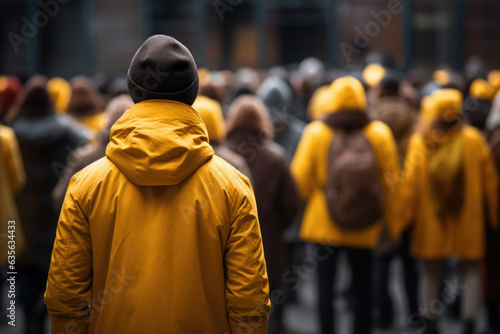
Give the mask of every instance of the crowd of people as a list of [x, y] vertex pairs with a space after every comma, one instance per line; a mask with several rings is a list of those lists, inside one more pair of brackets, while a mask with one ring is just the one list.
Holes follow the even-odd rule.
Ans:
[[[293, 299], [300, 273], [284, 274], [305, 257], [305, 243], [312, 246], [316, 266], [318, 306], [321, 333], [335, 333], [334, 287], [340, 253], [346, 255], [352, 277], [349, 290], [355, 334], [368, 334], [375, 328], [391, 328], [394, 324], [393, 304], [389, 290], [389, 267], [396, 256], [401, 258], [410, 326], [424, 333], [439, 333], [437, 300], [453, 308], [444, 279], [449, 270], [458, 270], [462, 289], [455, 299], [460, 301], [463, 333], [474, 333], [476, 316], [482, 300], [486, 306], [489, 334], [500, 333], [500, 235], [498, 228], [500, 149], [500, 71], [486, 69], [479, 58], [471, 58], [462, 72], [442, 68], [431, 73], [415, 70], [404, 74], [373, 54], [362, 66], [343, 69], [329, 69], [318, 59], [309, 57], [296, 66], [277, 66], [266, 70], [244, 69], [215, 71], [171, 65], [167, 78], [148, 76], [140, 82], [139, 56], [156, 60], [153, 46], [177, 44], [167, 40], [138, 51], [126, 78], [78, 77], [69, 80], [34, 75], [30, 79], [0, 76], [0, 195], [2, 236], [7, 236], [7, 221], [16, 220], [16, 263], [18, 275], [18, 300], [26, 315], [26, 333], [42, 333], [48, 308], [54, 333], [69, 331], [62, 320], [76, 313], [74, 327], [110, 333], [123, 324], [126, 333], [136, 327], [126, 321], [135, 311], [161, 309], [140, 319], [150, 324], [138, 332], [153, 332], [163, 309], [148, 303], [159, 295], [172, 304], [169, 331], [196, 332], [198, 322], [209, 332], [237, 329], [217, 324], [253, 311], [238, 305], [245, 297], [267, 319], [249, 321], [255, 333], [284, 333], [283, 309]], [[93, 291], [106, 290], [110, 274], [123, 271], [128, 278], [118, 278], [122, 285], [110, 302], [90, 300], [89, 287], [71, 275], [87, 275]], [[217, 233], [206, 236], [178, 224], [177, 220], [216, 225], [224, 244], [209, 245]], [[228, 214], [248, 230], [218, 225]], [[148, 223], [142, 236], [125, 222]], [[2, 239], [1, 266], [7, 266], [7, 242]], [[79, 292], [91, 301], [71, 309]], [[248, 261], [239, 246], [255, 243]], [[241, 206], [240, 212], [220, 208], [225, 201]], [[215, 184], [224, 184], [224, 200]], [[211, 157], [213, 152], [235, 168]], [[82, 318], [82, 309], [90, 313], [90, 320]], [[191, 309], [193, 320], [181, 317]], [[258, 215], [258, 227], [248, 217]], [[191, 288], [192, 294], [175, 293]], [[220, 301], [219, 291], [229, 299]], [[164, 115], [162, 109], [176, 110]], [[185, 50], [175, 45], [177, 54]], [[192, 197], [195, 204], [184, 205]]]

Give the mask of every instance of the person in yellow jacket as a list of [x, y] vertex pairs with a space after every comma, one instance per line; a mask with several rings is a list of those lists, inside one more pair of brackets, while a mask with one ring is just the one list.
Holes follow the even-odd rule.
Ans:
[[214, 155], [208, 141], [207, 131], [200, 117], [192, 107], [198, 91], [197, 68], [189, 50], [177, 40], [164, 35], [155, 35], [146, 40], [132, 59], [128, 74], [128, 86], [135, 104], [113, 125], [105, 157], [88, 166], [73, 177], [68, 189], [60, 216], [44, 301], [51, 316], [52, 333], [71, 332], [96, 333], [266, 333], [270, 308], [268, 281], [255, 200], [249, 180], [230, 165]]
[[[380, 237], [384, 222], [380, 221], [368, 227], [356, 230], [344, 230], [330, 216], [325, 195], [329, 152], [329, 147], [335, 136], [334, 132], [324, 121], [316, 120], [307, 125], [291, 165], [291, 169], [300, 194], [307, 202], [300, 232], [300, 239], [322, 246], [317, 247], [319, 290], [319, 307], [321, 318], [321, 332], [332, 334], [334, 327], [332, 302], [333, 294], [332, 287], [334, 282], [336, 261], [338, 252], [336, 246], [341, 246], [346, 250], [353, 274], [352, 280], [354, 296], [357, 301], [354, 312], [354, 332], [358, 334], [371, 332], [371, 299], [372, 255]], [[362, 118], [366, 121], [361, 129], [373, 149], [379, 179], [383, 188], [385, 207], [384, 214], [386, 223], [390, 224], [394, 221], [397, 184], [393, 181], [399, 176], [397, 150], [391, 131], [388, 126], [378, 121], [369, 121], [365, 112], [366, 106], [366, 95], [362, 84], [355, 78], [348, 76], [336, 80], [331, 84], [328, 104], [330, 112], [330, 116], [341, 112], [347, 116], [351, 114], [357, 119]]]
[[[436, 323], [432, 319], [436, 317], [434, 303], [439, 300], [444, 261], [454, 255], [459, 261], [463, 283], [468, 288], [458, 293], [463, 294], [464, 305], [465, 333], [472, 333], [479, 296], [479, 276], [478, 269], [479, 261], [483, 258], [485, 249], [485, 222], [488, 216], [493, 227], [498, 226], [498, 192], [498, 177], [493, 158], [487, 144], [478, 130], [464, 123], [462, 113], [462, 95], [457, 89], [444, 89], [435, 92], [423, 102], [422, 129], [413, 135], [409, 143], [400, 192], [401, 196], [401, 228], [405, 228], [409, 222], [414, 221], [410, 250], [414, 256], [422, 261], [421, 298], [421, 312], [425, 319], [426, 333], [437, 333]], [[485, 203], [488, 210], [484, 211]]]
[[[0, 125], [0, 223], [0, 266], [6, 265], [9, 259], [8, 257], [9, 245], [15, 245], [14, 254], [20, 255], [24, 248], [25, 244], [24, 236], [19, 218], [18, 209], [15, 202], [14, 197], [24, 186], [26, 181], [26, 177], [23, 164], [22, 159], [14, 132], [8, 127]], [[14, 221], [14, 223], [9, 223], [9, 221]], [[13, 239], [8, 237], [13, 235]]]

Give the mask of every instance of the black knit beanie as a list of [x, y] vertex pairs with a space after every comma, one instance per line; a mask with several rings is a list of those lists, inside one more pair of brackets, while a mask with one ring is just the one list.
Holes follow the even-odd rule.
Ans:
[[198, 74], [198, 70], [192, 55], [186, 47], [175, 39], [171, 37], [163, 35], [154, 35], [146, 40], [136, 53], [131, 62], [127, 77], [128, 88], [132, 98], [135, 103], [151, 99], [160, 99], [173, 100], [192, 105], [197, 96], [199, 83]]

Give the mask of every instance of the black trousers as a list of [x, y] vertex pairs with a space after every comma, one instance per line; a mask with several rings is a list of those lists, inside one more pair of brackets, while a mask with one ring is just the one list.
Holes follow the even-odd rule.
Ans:
[[406, 230], [402, 235], [400, 247], [392, 252], [381, 256], [377, 257], [375, 267], [375, 298], [374, 302], [375, 306], [379, 311], [379, 322], [383, 324], [392, 323], [394, 316], [393, 304], [389, 292], [389, 276], [390, 266], [394, 258], [399, 255], [401, 257], [403, 268], [403, 275], [405, 292], [409, 315], [418, 314], [418, 302], [417, 298], [418, 288], [418, 279], [419, 275], [417, 261], [409, 254], [410, 240], [410, 230]]
[[322, 334], [330, 334], [334, 333], [335, 323], [333, 307], [333, 288], [335, 281], [338, 256], [341, 250], [346, 252], [352, 275], [351, 283], [354, 302], [354, 334], [369, 334], [371, 330], [372, 324], [371, 309], [372, 311], [372, 274], [373, 252], [370, 250], [349, 248], [345, 247], [329, 247], [323, 246], [328, 252], [329, 256], [321, 261], [318, 261], [318, 276], [319, 308]]

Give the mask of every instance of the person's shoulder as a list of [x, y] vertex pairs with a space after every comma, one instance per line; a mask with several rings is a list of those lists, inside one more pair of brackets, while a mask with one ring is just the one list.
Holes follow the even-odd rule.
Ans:
[[244, 174], [239, 171], [229, 163], [220, 157], [214, 155], [210, 160], [206, 162], [204, 166], [206, 167], [209, 172], [210, 176], [206, 176], [211, 178], [230, 193], [235, 191], [239, 193], [246, 193], [251, 185], [250, 181]]
[[485, 137], [481, 131], [475, 127], [468, 125], [464, 125], [462, 131], [464, 142], [468, 143], [468, 145], [472, 145], [478, 149], [481, 148], [485, 149], [489, 148], [489, 146], [487, 142]]
[[468, 125], [464, 125], [463, 128], [462, 132], [465, 138], [478, 141], [484, 141], [484, 136], [480, 130], [475, 127]]
[[88, 165], [82, 169], [73, 176], [74, 183], [79, 197], [83, 197], [87, 194], [90, 194], [99, 182], [108, 174], [117, 168], [107, 157], [103, 157]]
[[328, 125], [327, 125], [321, 120], [315, 120], [305, 125], [304, 131], [308, 133], [309, 134], [314, 134], [323, 132], [328, 129], [329, 129]]
[[367, 132], [370, 132], [376, 134], [380, 136], [391, 136], [392, 132], [389, 126], [383, 122], [378, 120], [372, 120], [365, 128]]

